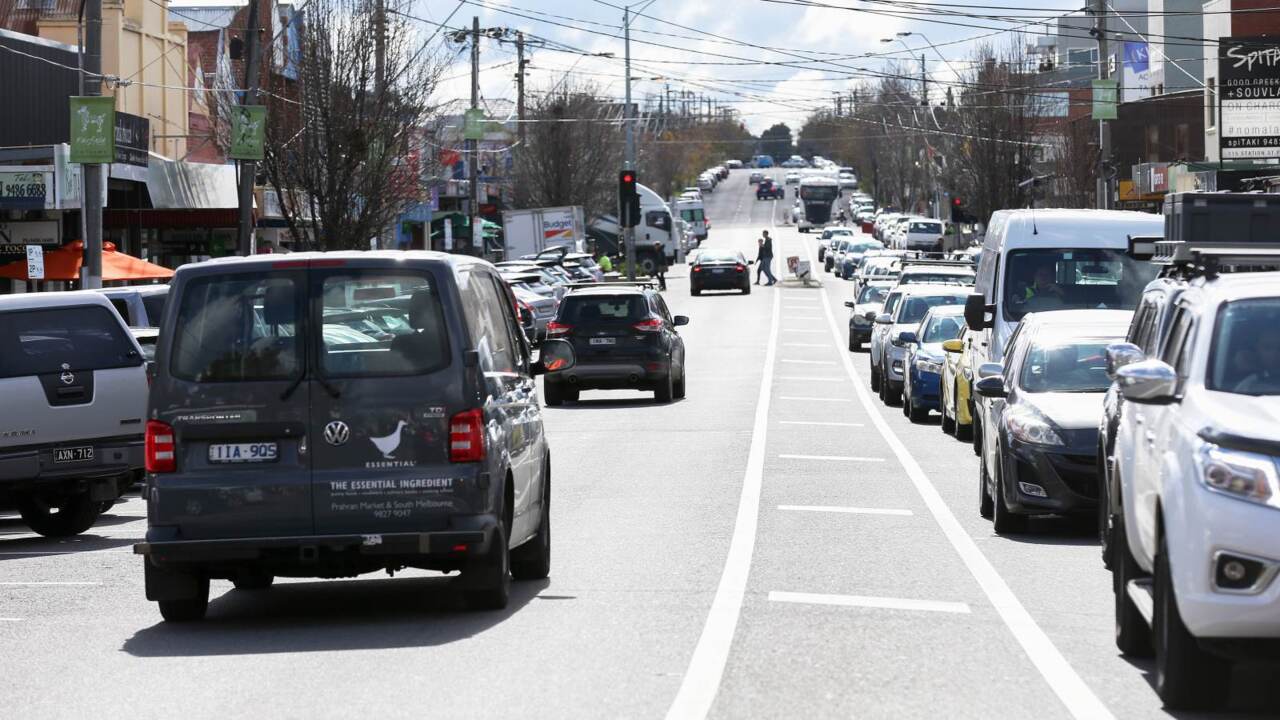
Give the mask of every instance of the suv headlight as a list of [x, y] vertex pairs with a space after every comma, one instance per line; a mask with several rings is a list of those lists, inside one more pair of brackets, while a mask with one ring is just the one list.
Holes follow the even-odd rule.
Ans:
[[1280, 507], [1280, 485], [1274, 459], [1268, 456], [1244, 451], [1229, 450], [1213, 445], [1206, 445], [1197, 454], [1200, 481], [1209, 489], [1242, 500], [1273, 507]]
[[1004, 414], [1004, 420], [1006, 427], [1012, 436], [1018, 440], [1025, 443], [1048, 446], [1061, 446], [1065, 444], [1051, 425], [1037, 412], [1024, 408], [1014, 408], [1007, 410]]
[[942, 368], [942, 359], [934, 356], [921, 354], [916, 357], [915, 364], [917, 370], [927, 373], [941, 374]]

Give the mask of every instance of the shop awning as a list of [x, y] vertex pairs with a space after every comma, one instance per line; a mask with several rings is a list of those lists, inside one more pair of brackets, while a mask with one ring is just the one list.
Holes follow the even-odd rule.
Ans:
[[[165, 279], [173, 276], [175, 271], [117, 251], [113, 242], [103, 242], [103, 281], [155, 279]], [[79, 280], [83, 258], [83, 243], [78, 240], [56, 249], [44, 253], [45, 281], [60, 281]], [[28, 280], [26, 258], [0, 266], [0, 277], [18, 280]]]

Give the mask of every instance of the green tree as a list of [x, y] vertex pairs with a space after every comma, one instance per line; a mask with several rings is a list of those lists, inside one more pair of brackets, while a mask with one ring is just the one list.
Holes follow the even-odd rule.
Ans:
[[777, 123], [764, 131], [761, 135], [760, 144], [760, 153], [772, 156], [777, 161], [786, 160], [793, 152], [792, 130], [785, 124]]

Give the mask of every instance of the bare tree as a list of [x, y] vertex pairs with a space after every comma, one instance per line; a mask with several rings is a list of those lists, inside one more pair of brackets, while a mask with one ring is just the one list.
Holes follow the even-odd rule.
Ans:
[[1055, 169], [1055, 196], [1059, 203], [1067, 207], [1091, 208], [1096, 190], [1095, 186], [1098, 146], [1096, 140], [1096, 127], [1086, 117], [1075, 121], [1066, 122], [1054, 149]]
[[365, 248], [371, 238], [380, 236], [408, 206], [422, 199], [416, 158], [420, 156], [422, 131], [435, 111], [430, 99], [443, 65], [401, 14], [385, 13], [385, 67], [382, 77], [377, 77], [377, 51], [374, 39], [378, 24], [372, 5], [364, 0], [312, 0], [305, 6], [306, 18], [297, 65], [299, 74], [296, 90], [274, 86], [266, 97], [269, 115], [264, 175], [278, 195], [288, 227], [302, 246], [314, 249]]

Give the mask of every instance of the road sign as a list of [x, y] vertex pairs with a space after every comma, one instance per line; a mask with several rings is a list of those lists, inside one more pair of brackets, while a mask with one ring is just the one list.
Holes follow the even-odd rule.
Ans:
[[114, 109], [115, 100], [114, 96], [74, 96], [69, 98], [70, 116], [71, 162], [86, 163], [109, 164], [115, 160], [114, 145], [115, 128]]
[[1093, 79], [1092, 84], [1092, 95], [1093, 99], [1092, 116], [1093, 120], [1114, 120], [1118, 118], [1117, 98], [1118, 94], [1118, 82], [1113, 79]]
[[27, 263], [27, 277], [31, 280], [39, 280], [44, 278], [45, 274], [43, 247], [39, 245], [26, 245]]

